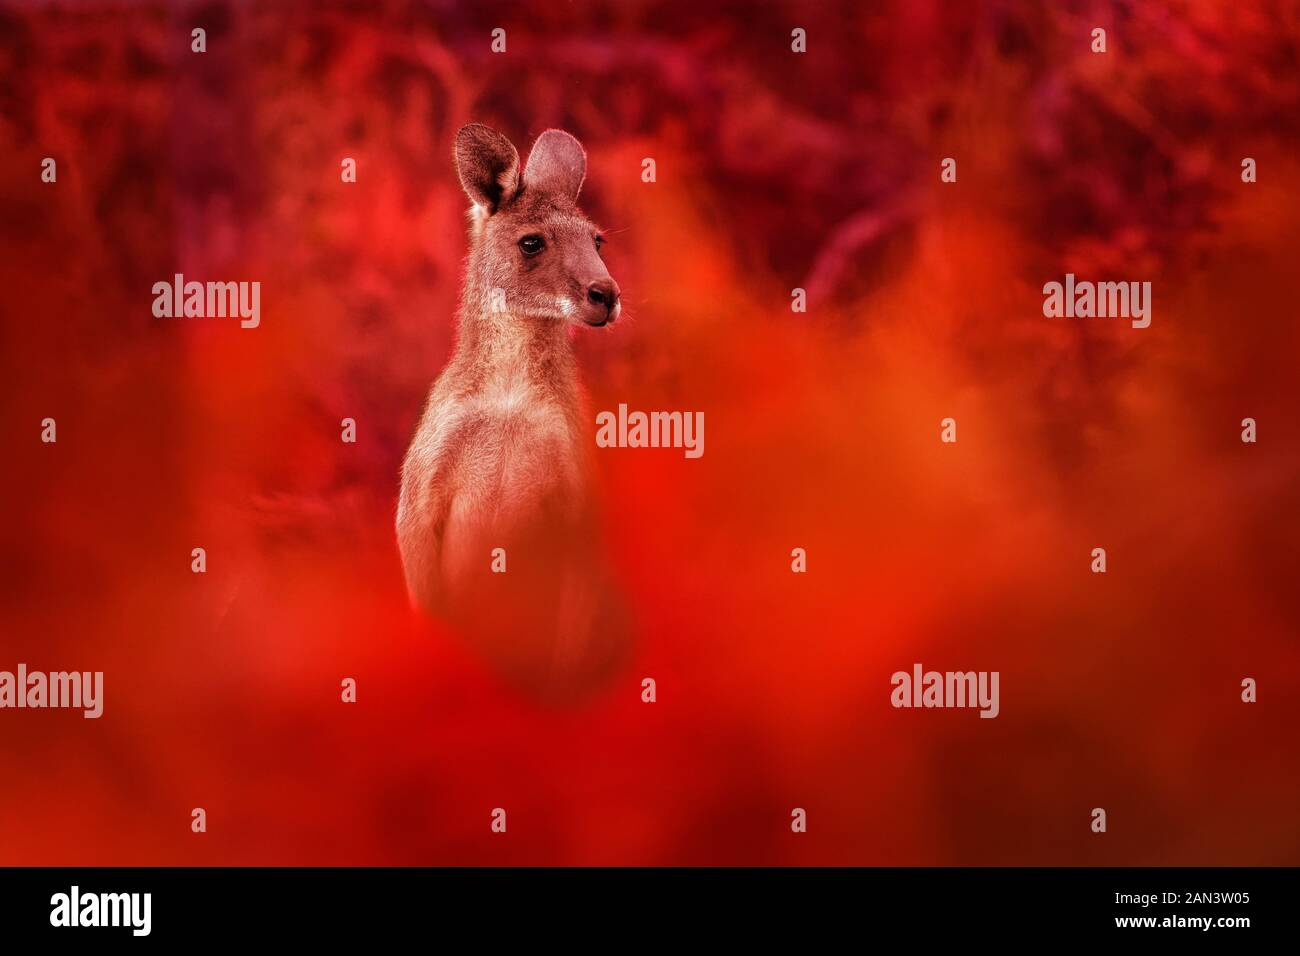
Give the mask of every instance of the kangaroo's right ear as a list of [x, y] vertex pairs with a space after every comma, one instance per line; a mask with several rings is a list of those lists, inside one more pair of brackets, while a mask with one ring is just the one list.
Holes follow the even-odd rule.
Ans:
[[513, 144], [502, 134], [482, 124], [471, 124], [461, 128], [456, 136], [455, 158], [458, 175], [465, 192], [474, 203], [487, 209], [489, 213], [494, 212], [517, 193], [520, 183], [519, 156]]

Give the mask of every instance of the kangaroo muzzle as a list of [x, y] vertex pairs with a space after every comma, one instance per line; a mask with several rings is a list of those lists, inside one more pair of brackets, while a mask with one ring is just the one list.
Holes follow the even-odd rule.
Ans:
[[607, 277], [590, 283], [587, 288], [586, 301], [584, 308], [584, 321], [593, 326], [602, 326], [614, 322], [620, 311], [620, 297], [618, 284], [611, 278]]

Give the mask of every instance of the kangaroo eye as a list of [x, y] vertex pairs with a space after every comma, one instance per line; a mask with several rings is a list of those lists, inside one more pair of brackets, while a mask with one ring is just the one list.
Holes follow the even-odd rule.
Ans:
[[597, 250], [600, 250], [602, 246], [606, 243], [606, 241], [603, 235], [598, 234], [594, 236], [594, 243]]
[[519, 239], [518, 246], [525, 255], [530, 257], [536, 255], [542, 251], [545, 246], [543, 238], [539, 235], [529, 235]]

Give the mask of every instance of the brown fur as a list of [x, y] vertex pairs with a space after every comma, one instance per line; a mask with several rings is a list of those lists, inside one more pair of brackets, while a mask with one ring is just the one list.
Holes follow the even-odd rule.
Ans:
[[[501, 135], [476, 124], [458, 134], [456, 156], [459, 178], [473, 201], [471, 239], [457, 344], [451, 361], [435, 382], [404, 463], [396, 527], [408, 589], [418, 606], [449, 619], [480, 646], [510, 680], [547, 695], [567, 697], [598, 684], [625, 648], [625, 631], [600, 559], [589, 486], [587, 419], [580, 410], [578, 374], [569, 333], [575, 325], [606, 325], [618, 317], [617, 288], [599, 255], [596, 229], [575, 206], [586, 163], [581, 147], [569, 134], [551, 130], [539, 137], [521, 176], [514, 147]], [[491, 573], [492, 549], [506, 548], [507, 573]], [[540, 237], [542, 250], [527, 256], [520, 244], [525, 237]]]

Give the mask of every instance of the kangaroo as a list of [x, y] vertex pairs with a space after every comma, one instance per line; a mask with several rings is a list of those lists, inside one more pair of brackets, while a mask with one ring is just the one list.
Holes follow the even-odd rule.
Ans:
[[571, 331], [611, 325], [621, 315], [620, 291], [601, 258], [602, 234], [575, 205], [586, 173], [586, 151], [570, 133], [552, 129], [540, 134], [521, 171], [517, 150], [503, 134], [474, 123], [458, 131], [454, 153], [458, 177], [471, 202], [469, 251], [454, 355], [434, 383], [402, 468], [396, 531], [408, 590], [416, 606], [450, 621], [484, 651], [507, 679], [541, 695], [570, 698], [599, 684], [620, 660], [628, 642], [621, 607], [600, 561], [588, 466], [588, 447]]

